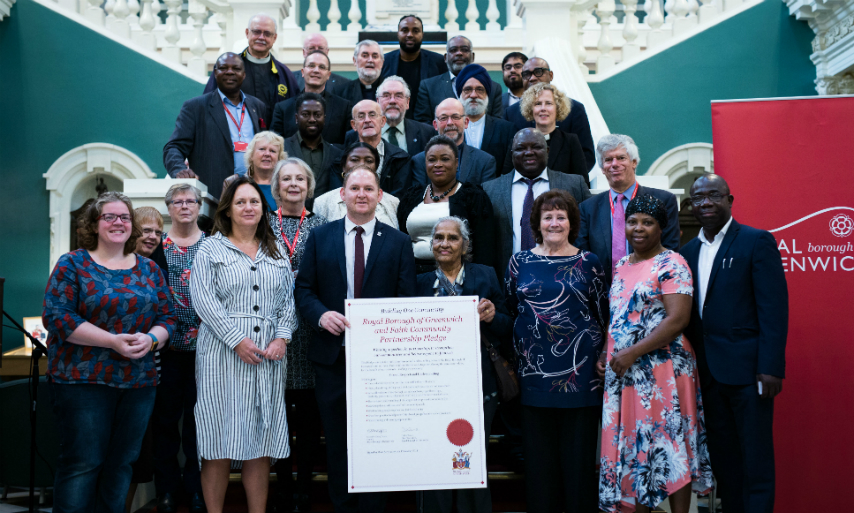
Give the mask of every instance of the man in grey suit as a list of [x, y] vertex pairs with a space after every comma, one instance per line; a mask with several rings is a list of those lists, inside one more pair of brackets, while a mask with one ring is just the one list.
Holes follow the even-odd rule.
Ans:
[[[497, 169], [495, 159], [490, 155], [465, 143], [465, 129], [468, 124], [462, 103], [458, 100], [450, 98], [439, 104], [436, 110], [436, 116], [433, 125], [440, 135], [444, 135], [453, 140], [457, 145], [459, 152], [457, 175], [459, 181], [480, 185], [489, 180], [495, 178]], [[426, 164], [425, 152], [421, 152], [412, 158], [410, 184], [427, 185]]]
[[[581, 176], [549, 171], [547, 167], [548, 155], [548, 146], [544, 135], [536, 129], [526, 128], [519, 131], [512, 140], [512, 155], [515, 171], [483, 184], [483, 188], [492, 202], [494, 213], [498, 223], [498, 240], [501, 269], [506, 269], [512, 255], [526, 248], [522, 248], [522, 230], [531, 230], [530, 225], [522, 222], [526, 215], [523, 208], [526, 203], [526, 196], [531, 194], [530, 203], [538, 196], [552, 189], [563, 189], [570, 193], [579, 205], [590, 196], [590, 191]], [[530, 219], [530, 211], [526, 217]]]
[[621, 257], [633, 252], [625, 237], [625, 208], [630, 200], [639, 195], [651, 195], [661, 200], [667, 208], [668, 223], [661, 236], [661, 242], [664, 247], [678, 252], [680, 244], [679, 209], [675, 196], [667, 191], [641, 186], [637, 183], [635, 171], [639, 161], [638, 149], [632, 138], [626, 135], [610, 134], [601, 138], [596, 147], [596, 160], [609, 184], [609, 192], [598, 195], [580, 206], [581, 224], [575, 246], [596, 254], [605, 269], [607, 279], [609, 286], [612, 279], [613, 269]]
[[[415, 108], [415, 120], [428, 123], [433, 117], [436, 107], [444, 100], [450, 98], [460, 98], [455, 89], [457, 75], [467, 66], [473, 62], [475, 57], [471, 41], [463, 36], [457, 36], [450, 39], [446, 46], [445, 61], [448, 67], [449, 71], [442, 74], [422, 81], [417, 92], [417, 102]], [[490, 79], [492, 85], [489, 97], [488, 114], [498, 118], [504, 118], [504, 112], [501, 101], [501, 86]]]
[[[328, 40], [322, 35], [318, 33], [314, 33], [307, 36], [303, 42], [303, 56], [305, 60], [311, 53], [317, 52], [321, 52], [328, 56], [329, 50]], [[342, 76], [335, 73], [330, 73], [329, 79], [326, 83], [326, 89], [332, 94], [336, 94], [337, 89], [346, 85], [350, 80]], [[300, 90], [305, 90], [305, 84], [302, 69], [294, 74]]]

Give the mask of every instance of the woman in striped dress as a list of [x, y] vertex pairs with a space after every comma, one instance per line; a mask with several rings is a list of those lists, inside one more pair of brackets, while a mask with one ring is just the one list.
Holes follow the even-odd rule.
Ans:
[[214, 218], [213, 235], [205, 240], [196, 256], [190, 286], [195, 308], [202, 321], [197, 342], [196, 376], [198, 395], [195, 411], [203, 493], [209, 513], [221, 513], [232, 460], [242, 462], [242, 476], [250, 513], [265, 512], [271, 459], [288, 458], [289, 451], [285, 396], [285, 351], [295, 325], [292, 273], [287, 253], [277, 241], [265, 213], [268, 209], [263, 193], [251, 179], [241, 175], [223, 193]]

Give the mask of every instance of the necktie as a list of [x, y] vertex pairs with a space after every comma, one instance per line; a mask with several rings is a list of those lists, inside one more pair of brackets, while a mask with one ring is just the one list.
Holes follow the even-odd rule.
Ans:
[[398, 129], [395, 127], [390, 127], [387, 132], [388, 138], [389, 143], [399, 147], [398, 133]]
[[362, 292], [362, 287], [364, 276], [365, 265], [364, 244], [362, 237], [362, 235], [365, 231], [360, 225], [355, 228], [356, 233], [355, 242], [354, 275], [354, 298], [361, 298]]
[[527, 183], [528, 187], [524, 200], [522, 210], [522, 214], [520, 222], [521, 234], [521, 251], [529, 250], [536, 246], [530, 222], [531, 213], [534, 200], [533, 187], [536, 182], [541, 178], [532, 179], [522, 178]]
[[624, 198], [624, 194], [618, 194], [614, 204], [612, 227], [612, 277], [620, 259], [626, 256], [625, 216], [622, 202]]

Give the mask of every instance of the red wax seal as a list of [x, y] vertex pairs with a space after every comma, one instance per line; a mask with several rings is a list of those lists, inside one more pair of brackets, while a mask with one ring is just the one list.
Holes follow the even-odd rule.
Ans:
[[467, 420], [461, 419], [456, 419], [449, 424], [446, 431], [447, 437], [452, 444], [456, 446], [461, 447], [467, 444], [472, 440], [474, 432], [471, 424]]

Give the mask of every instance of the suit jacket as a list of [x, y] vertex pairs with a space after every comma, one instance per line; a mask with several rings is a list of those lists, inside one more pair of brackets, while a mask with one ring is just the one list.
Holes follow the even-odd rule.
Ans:
[[[361, 83], [357, 78], [339, 86], [335, 89], [334, 94], [348, 101], [353, 106], [362, 101], [363, 100], [360, 83]], [[381, 85], [383, 78], [381, 75], [371, 86], [375, 89]]]
[[[510, 92], [508, 91], [504, 91], [501, 96], [502, 106], [506, 114], [507, 109], [509, 109], [510, 105]], [[505, 114], [505, 118], [506, 120], [506, 116]]]
[[[326, 104], [325, 124], [322, 133], [324, 140], [334, 144], [340, 144], [344, 142], [345, 134], [350, 128], [350, 121], [352, 113], [352, 105], [346, 100], [331, 93], [327, 87], [322, 94]], [[295, 109], [296, 97], [276, 104], [270, 126], [271, 130], [286, 138], [296, 134], [298, 129], [295, 117]]]
[[[496, 177], [496, 168], [495, 159], [487, 153], [465, 144], [459, 164], [459, 181], [479, 185]], [[424, 186], [428, 183], [426, 171], [426, 154], [422, 152], [412, 158], [411, 184]]]
[[733, 219], [713, 261], [701, 317], [699, 313], [699, 282], [698, 259], [702, 244], [698, 238], [691, 240], [681, 251], [691, 269], [694, 279], [694, 305], [689, 326], [685, 331], [686, 336], [695, 349], [702, 382], [708, 383], [711, 378], [726, 385], [748, 385], [756, 383], [756, 374], [766, 374], [784, 378], [788, 320], [788, 290], [780, 253], [774, 238], [769, 232], [739, 224]]
[[[220, 197], [222, 190], [222, 182], [228, 177], [234, 174], [234, 153], [228, 123], [219, 92], [215, 90], [204, 95], [187, 100], [183, 105], [176, 121], [175, 129], [163, 150], [164, 165], [169, 175], [174, 177], [185, 168], [184, 159], [188, 160], [190, 168], [208, 188], [208, 192], [214, 197]], [[256, 134], [266, 128], [261, 117], [267, 106], [261, 101], [249, 95], [245, 95], [245, 104]]]
[[[497, 172], [501, 174], [506, 165], [507, 159], [506, 157], [512, 144], [512, 140], [515, 134], [512, 124], [505, 120], [494, 117], [487, 114], [484, 129], [483, 138], [479, 149], [489, 154], [495, 159]], [[510, 159], [512, 171], [512, 158]]]
[[[421, 80], [423, 81], [427, 79], [441, 74], [448, 71], [444, 58], [441, 54], [421, 48]], [[400, 54], [400, 49], [385, 54], [383, 66], [381, 72], [381, 77], [385, 78], [386, 76], [398, 75], [398, 70]]]
[[[449, 71], [439, 75], [422, 81], [417, 92], [418, 96], [414, 115], [415, 120], [427, 123], [434, 120], [436, 107], [447, 98], [456, 98]], [[487, 114], [499, 118], [504, 118], [504, 111], [501, 101], [501, 85], [492, 81], [487, 109]]]
[[[595, 154], [595, 145], [593, 140], [588, 118], [584, 106], [580, 102], [571, 99], [571, 107], [570, 114], [563, 120], [557, 122], [557, 127], [565, 132], [572, 133], [577, 136], [582, 147], [588, 171], [596, 165]], [[523, 128], [536, 126], [533, 121], [528, 121], [521, 115], [521, 102], [508, 107], [505, 113], [505, 118], [514, 125], [514, 134]]]
[[[314, 329], [313, 341], [308, 348], [307, 356], [310, 360], [325, 365], [332, 365], [338, 357], [344, 338], [343, 334], [336, 336], [319, 327], [320, 318], [326, 311], [333, 310], [343, 314], [347, 293], [347, 282], [344, 240], [345, 236], [345, 218], [314, 228], [308, 238], [295, 283], [295, 295], [296, 303], [307, 324]], [[408, 236], [389, 226], [377, 221], [366, 263], [362, 287], [362, 298], [412, 297], [416, 294], [416, 273], [411, 241]]]
[[[384, 155], [382, 167], [379, 171], [380, 173], [380, 187], [384, 192], [399, 198], [400, 194], [406, 189], [409, 184], [411, 158], [408, 153], [398, 147], [387, 142], [384, 142]], [[339, 171], [330, 175], [330, 190], [340, 187], [343, 185]]]
[[[583, 204], [579, 205], [581, 217], [580, 231], [575, 245], [580, 248], [592, 252], [597, 255], [604, 269], [609, 287], [612, 280], [612, 249], [611, 244], [612, 238], [609, 190], [593, 197]], [[661, 238], [661, 244], [666, 248], [678, 252], [680, 245], [679, 208], [675, 195], [667, 191], [638, 185], [637, 196], [646, 194], [651, 195], [664, 202], [667, 210], [668, 225], [663, 231]], [[629, 245], [629, 253], [633, 252]]]
[[[557, 129], [550, 134], [548, 142], [549, 152], [547, 165], [549, 169], [568, 174], [575, 174], [581, 176], [589, 188], [589, 178], [582, 147], [576, 135]], [[508, 145], [501, 174], [506, 174], [513, 171], [512, 153]]]
[[[312, 169], [315, 177], [315, 184], [314, 197], [316, 198], [332, 189], [330, 177], [334, 175], [340, 167], [340, 160], [343, 155], [342, 151], [329, 142], [324, 139], [322, 140], [323, 152], [323, 157], [321, 169]], [[296, 133], [285, 140], [285, 150], [289, 157], [295, 157], [304, 160], [302, 150]], [[311, 210], [313, 203], [313, 198], [309, 198], [306, 202], [307, 209]]]
[[[333, 94], [337, 94], [336, 90], [350, 82], [350, 80], [343, 76], [335, 73], [331, 73], [330, 77], [326, 84], [326, 90], [329, 90]], [[294, 74], [296, 83], [299, 91], [304, 90], [305, 85], [301, 69]]]
[[[498, 225], [498, 250], [500, 258], [499, 266], [502, 270], [501, 277], [506, 269], [513, 252], [513, 238], [512, 189], [514, 174], [507, 174], [483, 184], [483, 188], [490, 198]], [[590, 191], [581, 177], [548, 170], [549, 185], [550, 189], [563, 189], [570, 193], [579, 205], [591, 196]]]
[[[432, 125], [421, 123], [404, 117], [404, 129], [407, 148], [406, 151], [411, 157], [424, 151], [426, 144], [436, 133]], [[359, 141], [358, 134], [352, 129], [347, 132], [344, 142], [344, 147], [346, 148]]]

